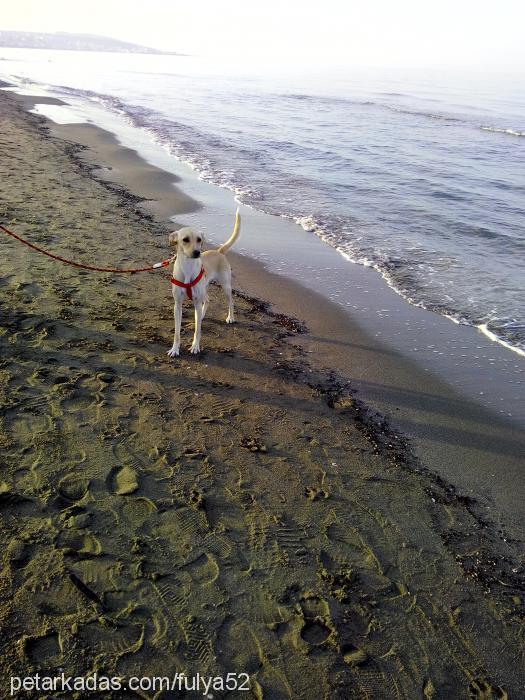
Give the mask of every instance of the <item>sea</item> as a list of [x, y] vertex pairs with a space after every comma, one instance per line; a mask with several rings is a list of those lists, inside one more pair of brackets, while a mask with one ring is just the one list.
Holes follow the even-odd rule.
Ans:
[[175, 158], [189, 164], [203, 180], [233, 191], [240, 202], [260, 211], [294, 220], [305, 232], [337, 250], [349, 265], [373, 267], [408, 303], [434, 311], [457, 323], [475, 326], [512, 351], [525, 355], [524, 263], [525, 259], [525, 74], [473, 74], [417, 69], [277, 68], [273, 66], [228, 65], [198, 57], [0, 49], [0, 76], [21, 86], [39, 85], [57, 97], [79, 99], [97, 104], [143, 132]]

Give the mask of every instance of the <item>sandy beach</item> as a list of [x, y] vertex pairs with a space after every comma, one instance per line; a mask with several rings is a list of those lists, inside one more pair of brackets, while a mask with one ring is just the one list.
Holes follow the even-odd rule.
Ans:
[[[257, 297], [246, 281], [254, 265], [235, 254], [237, 324], [225, 325], [225, 301], [215, 288], [203, 330], [203, 353], [194, 358], [185, 350], [176, 362], [166, 357], [172, 335], [171, 289], [166, 272], [116, 276], [97, 274], [56, 263], [3, 236], [0, 259], [1, 341], [0, 380], [0, 543], [3, 559], [0, 581], [1, 695], [7, 697], [12, 676], [100, 674], [123, 677], [248, 674], [250, 692], [215, 690], [213, 698], [468, 699], [522, 698], [525, 686], [523, 626], [525, 581], [522, 543], [472, 495], [419, 460], [404, 437], [355, 397], [339, 366], [306, 350], [329, 342], [287, 310]], [[168, 257], [169, 218], [200, 206], [176, 187], [173, 176], [153, 168], [97, 127], [81, 125], [51, 132], [49, 121], [27, 112], [32, 100], [0, 92], [0, 222], [55, 254], [97, 265], [135, 268]], [[165, 699], [196, 696], [195, 692], [118, 690], [97, 697]], [[190, 305], [185, 308], [184, 349], [190, 344], [193, 321]], [[84, 693], [19, 693], [18, 697], [88, 697]]]

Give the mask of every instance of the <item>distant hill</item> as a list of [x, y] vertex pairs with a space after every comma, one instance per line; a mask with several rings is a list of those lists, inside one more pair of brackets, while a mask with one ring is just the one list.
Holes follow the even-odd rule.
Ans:
[[163, 51], [156, 49], [97, 35], [60, 32], [52, 33], [5, 31], [0, 31], [0, 47], [13, 48], [31, 48], [55, 50], [100, 51], [106, 52], [151, 54], [164, 55], [184, 55], [173, 52]]

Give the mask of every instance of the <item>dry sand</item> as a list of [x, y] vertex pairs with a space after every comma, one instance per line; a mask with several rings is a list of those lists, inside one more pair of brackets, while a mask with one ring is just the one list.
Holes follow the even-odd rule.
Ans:
[[[249, 673], [251, 693], [214, 693], [216, 698], [444, 698], [488, 699], [525, 697], [522, 546], [481, 516], [476, 503], [417, 463], [403, 439], [354, 400], [338, 377], [314, 367], [294, 338], [302, 337], [303, 325], [238, 292], [236, 299], [239, 323], [226, 326], [224, 301], [216, 291], [204, 327], [202, 356], [168, 360], [172, 321], [169, 283], [163, 273], [113, 277], [81, 271], [50, 261], [3, 237], [0, 250], [0, 403], [1, 407], [0, 542], [4, 562], [0, 579], [1, 695], [7, 697], [9, 676], [42, 673], [137, 675]], [[50, 136], [45, 120], [25, 112], [23, 100], [0, 92], [0, 220], [20, 234], [64, 256], [104, 265], [131, 266], [165, 258], [167, 223], [153, 218], [142, 200], [116, 184], [103, 182], [74, 145]], [[96, 697], [188, 698], [196, 694], [120, 692]], [[173, 188], [172, 212], [195, 205]], [[108, 155], [102, 134], [96, 145], [102, 162]], [[190, 342], [192, 313], [186, 309], [186, 341]], [[88, 697], [81, 694], [44, 694], [40, 697]]]

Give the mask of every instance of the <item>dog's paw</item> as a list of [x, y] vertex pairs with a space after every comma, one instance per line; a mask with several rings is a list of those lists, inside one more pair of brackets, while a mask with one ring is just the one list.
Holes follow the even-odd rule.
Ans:
[[179, 348], [178, 348], [174, 346], [167, 352], [167, 355], [170, 357], [174, 357], [179, 355]]
[[199, 343], [193, 342], [189, 350], [191, 354], [199, 354], [200, 352], [200, 347]]
[[231, 324], [235, 322], [235, 318], [234, 317], [229, 315], [225, 320], [225, 321], [227, 324]]

